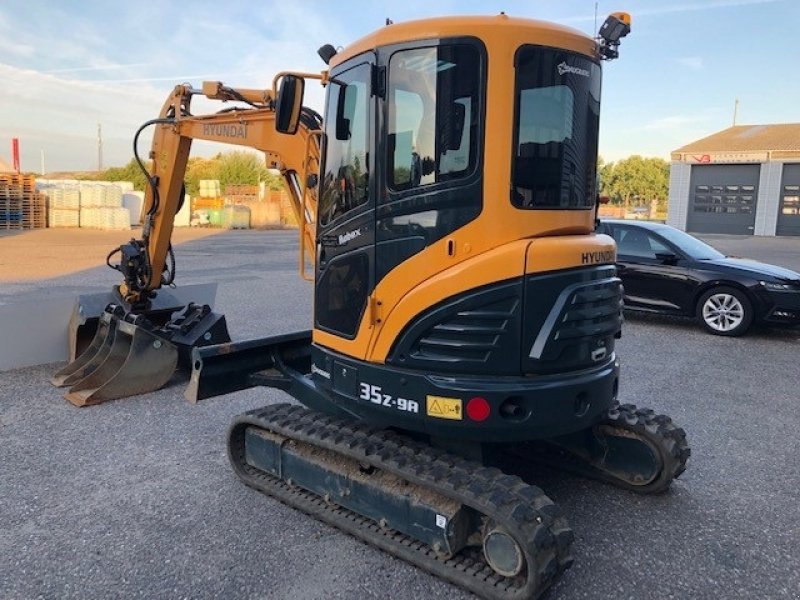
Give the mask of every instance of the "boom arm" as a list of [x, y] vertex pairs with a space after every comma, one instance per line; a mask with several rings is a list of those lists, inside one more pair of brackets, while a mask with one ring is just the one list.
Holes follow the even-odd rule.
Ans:
[[[153, 172], [149, 173], [142, 212], [143, 220], [142, 240], [134, 240], [121, 248], [122, 257], [119, 269], [125, 276], [119, 289], [122, 299], [134, 306], [145, 306], [153, 292], [172, 279], [172, 268], [166, 269], [167, 260], [171, 253], [171, 239], [174, 217], [182, 205], [184, 194], [184, 181], [192, 140], [201, 139], [258, 149], [265, 153], [267, 168], [278, 169], [284, 180], [300, 230], [301, 242], [301, 263], [306, 251], [313, 262], [315, 249], [315, 225], [317, 209], [316, 187], [307, 185], [308, 177], [319, 173], [321, 120], [312, 110], [302, 109], [298, 131], [293, 135], [279, 133], [275, 127], [275, 87], [282, 73], [276, 76], [272, 90], [236, 89], [226, 87], [221, 82], [205, 82], [201, 91], [186, 85], [177, 85], [165, 102], [158, 118], [143, 125], [156, 124], [150, 157], [153, 162]], [[249, 107], [237, 107], [206, 115], [192, 115], [190, 111], [191, 100], [194, 95], [203, 95], [212, 100], [245, 102]], [[302, 74], [303, 77], [320, 79], [326, 84], [325, 74]]]

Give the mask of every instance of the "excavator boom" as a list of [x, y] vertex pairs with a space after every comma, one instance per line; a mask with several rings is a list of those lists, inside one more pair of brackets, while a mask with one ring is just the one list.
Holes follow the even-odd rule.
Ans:
[[[297, 105], [286, 108], [298, 126], [293, 134], [279, 132], [276, 123], [278, 112], [275, 100], [279, 80], [302, 81], [294, 74], [280, 73], [269, 90], [230, 88], [219, 82], [204, 82], [200, 90], [184, 84], [175, 87], [164, 103], [158, 117], [142, 125], [134, 139], [135, 156], [147, 178], [141, 218], [141, 236], [119, 247], [108, 257], [119, 256], [117, 264], [108, 264], [121, 273], [124, 280], [108, 294], [81, 296], [73, 312], [69, 332], [71, 362], [50, 379], [57, 386], [70, 386], [66, 399], [80, 406], [155, 390], [168, 382], [177, 364], [189, 367], [192, 348], [230, 341], [224, 317], [212, 312], [210, 306], [193, 298], [194, 288], [159, 291], [164, 286], [174, 284], [175, 260], [171, 242], [174, 218], [185, 200], [184, 179], [193, 140], [204, 140], [246, 147], [264, 152], [267, 167], [278, 171], [284, 182], [300, 230], [300, 274], [305, 277], [307, 259], [314, 263], [317, 202], [314, 180], [319, 176], [321, 119], [314, 111]], [[194, 95], [225, 103], [234, 101], [238, 104], [211, 114], [195, 115], [190, 111]], [[136, 150], [139, 135], [147, 126], [156, 126], [149, 156], [152, 166], [149, 170]], [[302, 78], [325, 80], [325, 74], [304, 74]]]

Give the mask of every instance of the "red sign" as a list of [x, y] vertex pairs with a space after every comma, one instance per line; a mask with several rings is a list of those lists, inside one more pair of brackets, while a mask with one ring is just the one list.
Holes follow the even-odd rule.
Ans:
[[12, 138], [12, 154], [13, 168], [15, 172], [20, 173], [19, 142], [18, 138]]
[[711, 163], [711, 158], [709, 154], [704, 154], [699, 156], [693, 155], [692, 158], [695, 162], [703, 164]]

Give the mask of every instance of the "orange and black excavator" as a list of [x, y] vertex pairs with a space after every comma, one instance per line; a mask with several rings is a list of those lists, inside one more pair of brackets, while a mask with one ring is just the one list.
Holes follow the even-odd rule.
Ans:
[[[256, 386], [279, 387], [301, 403], [273, 405], [239, 416], [229, 428], [228, 450], [233, 469], [245, 483], [485, 598], [537, 598], [571, 563], [572, 532], [557, 506], [530, 481], [541, 462], [643, 493], [663, 492], [684, 470], [690, 453], [684, 432], [666, 416], [618, 402], [619, 365], [614, 346], [622, 327], [622, 288], [616, 273], [614, 240], [595, 233], [596, 173], [602, 59], [617, 58], [619, 40], [631, 30], [629, 16], [618, 12], [607, 19], [596, 39], [557, 25], [507, 16], [440, 18], [387, 26], [339, 51], [326, 44], [319, 52], [329, 69], [320, 75], [282, 73], [268, 90], [242, 90], [207, 82], [201, 91], [178, 85], [157, 118], [141, 237], [118, 249], [123, 277], [88, 349], [58, 375], [55, 382], [72, 386], [67, 398], [82, 405], [163, 386], [182, 353], [192, 372], [187, 396], [193, 401]], [[157, 305], [160, 287], [173, 279], [169, 231], [183, 194], [182, 180], [192, 139], [209, 139], [259, 148], [283, 175], [300, 223], [300, 269], [305, 272], [307, 256], [314, 268], [314, 329], [257, 340], [229, 342], [222, 317], [193, 303], [172, 312]], [[305, 81], [313, 77], [328, 87], [324, 119], [302, 106]], [[198, 94], [238, 105], [215, 115], [192, 116], [190, 98]]]

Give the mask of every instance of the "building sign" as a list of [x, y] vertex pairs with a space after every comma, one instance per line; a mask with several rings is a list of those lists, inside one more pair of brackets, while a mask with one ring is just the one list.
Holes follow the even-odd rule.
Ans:
[[720, 152], [718, 153], [676, 153], [672, 155], [673, 160], [693, 164], [716, 164], [749, 163], [758, 163], [767, 162], [769, 157], [767, 152]]

